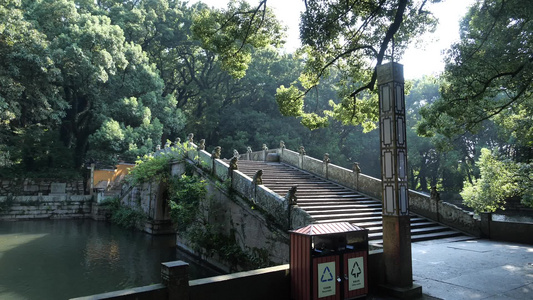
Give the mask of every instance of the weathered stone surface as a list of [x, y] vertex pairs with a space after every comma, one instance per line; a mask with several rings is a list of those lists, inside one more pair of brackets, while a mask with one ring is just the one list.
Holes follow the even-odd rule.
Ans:
[[[20, 196], [14, 197], [12, 205], [0, 212], [0, 220], [21, 219], [29, 219], [48, 218], [52, 217], [57, 218], [83, 218], [91, 216], [92, 200], [92, 196], [86, 195], [79, 195], [75, 196], [65, 195], [45, 195], [43, 196]], [[0, 202], [6, 201], [8, 197], [0, 197]]]
[[452, 204], [440, 201], [438, 207], [439, 218], [442, 223], [453, 227], [476, 236], [480, 236], [479, 220], [474, 219], [474, 212], [469, 212], [462, 209]]
[[224, 180], [228, 179], [228, 173], [229, 165], [222, 161], [218, 159], [216, 159], [215, 162], [214, 167], [215, 165], [215, 173], [216, 177], [220, 179], [222, 181], [226, 181]]
[[298, 166], [299, 159], [299, 155], [297, 152], [284, 148], [281, 152], [281, 159], [280, 157], [281, 162], [289, 164], [294, 166]]
[[65, 194], [66, 192], [66, 183], [53, 182], [50, 186], [50, 194]]
[[303, 168], [308, 171], [318, 175], [325, 178], [326, 177], [323, 173], [323, 163], [322, 161], [308, 156], [304, 156], [303, 159]]

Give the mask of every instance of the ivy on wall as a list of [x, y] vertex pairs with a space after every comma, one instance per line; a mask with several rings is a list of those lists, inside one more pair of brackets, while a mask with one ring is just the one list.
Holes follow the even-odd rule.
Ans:
[[194, 224], [199, 213], [199, 207], [200, 199], [204, 199], [207, 194], [207, 184], [204, 179], [194, 176], [184, 174], [180, 176], [174, 176], [170, 178], [169, 191], [169, 200], [171, 218], [176, 227], [179, 232], [183, 232], [190, 226]]
[[105, 201], [101, 206], [107, 209], [110, 215], [111, 222], [125, 228], [130, 229], [137, 228], [143, 224], [147, 220], [148, 216], [140, 210], [135, 209], [130, 207], [122, 206], [118, 198], [112, 198], [112, 199]]
[[[211, 256], [216, 256], [222, 261], [230, 265], [232, 269], [238, 270], [259, 268], [274, 265], [269, 256], [269, 250], [252, 247], [241, 247], [236, 238], [236, 228], [231, 228], [229, 233], [218, 224], [211, 224], [204, 213], [215, 210], [208, 198], [207, 187], [208, 183], [205, 179], [195, 174], [194, 167], [186, 163], [185, 173], [178, 176], [171, 176], [171, 165], [176, 162], [185, 160], [189, 147], [187, 142], [177, 147], [173, 147], [152, 156], [145, 156], [137, 160], [135, 168], [131, 170], [126, 179], [129, 184], [133, 186], [145, 183], [157, 183], [161, 186], [166, 186], [171, 219], [178, 233], [186, 239], [191, 248], [198, 252]], [[136, 226], [148, 218], [145, 214], [132, 208], [122, 206], [117, 198], [107, 204], [111, 212], [111, 221], [124, 227], [131, 228]], [[214, 180], [216, 187], [227, 191], [231, 185], [229, 181], [222, 183]]]
[[129, 173], [126, 179], [129, 184], [133, 186], [148, 182], [168, 182], [171, 175], [170, 170], [171, 162], [176, 161], [182, 161], [186, 158], [188, 150], [192, 149], [187, 142], [178, 146], [166, 148], [165, 151], [160, 152], [155, 155], [146, 155], [136, 161], [136, 165]]

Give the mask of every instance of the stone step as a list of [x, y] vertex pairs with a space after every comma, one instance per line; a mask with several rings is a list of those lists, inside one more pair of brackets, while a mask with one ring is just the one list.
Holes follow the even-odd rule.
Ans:
[[[440, 239], [458, 237], [462, 237], [465, 235], [457, 231], [451, 230], [447, 230], [449, 231], [444, 231], [440, 232], [423, 234], [417, 234], [411, 235], [411, 242], [419, 242]], [[382, 238], [372, 239], [372, 241], [369, 237], [369, 243], [370, 241], [374, 244], [382, 244], [383, 242]]]
[[[367, 228], [375, 226], [382, 226], [382, 220], [378, 220], [380, 221], [358, 222], [353, 222], [353, 224], [360, 227]], [[413, 223], [424, 222], [428, 221], [427, 219], [418, 217], [411, 216], [410, 220], [412, 225]]]
[[326, 214], [337, 213], [341, 212], [344, 213], [370, 212], [382, 213], [382, 209], [380, 208], [368, 208], [360, 207], [353, 205], [344, 205], [339, 207], [341, 208], [323, 206], [319, 206], [315, 208], [305, 207], [305, 211], [306, 211], [311, 215], [318, 213]]
[[371, 216], [373, 217], [369, 217], [353, 218], [354, 217], [340, 218], [321, 220], [317, 220], [317, 223], [323, 223], [342, 222], [347, 222], [356, 224], [358, 222], [365, 222], [378, 221], [381, 223], [382, 218], [380, 217], [382, 216]]
[[[426, 222], [412, 223], [411, 225], [411, 229], [418, 228], [422, 228], [434, 226], [437, 223], [429, 221], [428, 221]], [[376, 232], [381, 232], [383, 229], [380, 223], [379, 226], [372, 226], [364, 227], [364, 228], [369, 230], [369, 233]], [[447, 228], [447, 227], [442, 226], [442, 227]]]
[[372, 204], [381, 205], [380, 203], [375, 201], [376, 200], [362, 199], [356, 199], [334, 198], [325, 198], [319, 199], [314, 198], [312, 199], [302, 199], [298, 198], [297, 203], [298, 205], [303, 207], [307, 205], [333, 205], [353, 203], [354, 204], [361, 204], [368, 205]]
[[326, 183], [317, 181], [317, 182], [310, 181], [306, 181], [301, 183], [297, 183], [289, 182], [288, 183], [279, 181], [265, 181], [263, 178], [263, 184], [267, 186], [271, 185], [275, 185], [279, 189], [289, 189], [296, 185], [297, 187], [297, 192], [302, 192], [320, 190], [326, 191], [349, 192], [353, 193], [355, 192], [342, 187], [336, 186]]
[[345, 204], [335, 205], [334, 204], [328, 205], [311, 205], [307, 204], [303, 205], [299, 204], [300, 207], [305, 208], [306, 211], [315, 211], [325, 209], [325, 210], [332, 209], [347, 209], [356, 208], [362, 210], [377, 210], [382, 211], [381, 204], [367, 204], [351, 203], [347, 203], [349, 204]]
[[[266, 187], [282, 196], [286, 195], [289, 189], [296, 185], [298, 186], [296, 195], [298, 206], [304, 210], [318, 223], [341, 222], [349, 222], [369, 230], [369, 240], [374, 244], [382, 244], [382, 205], [379, 200], [370, 198], [347, 188], [291, 166], [280, 163], [272, 163], [245, 161], [239, 161], [239, 170], [248, 176], [253, 177], [257, 170], [263, 169], [263, 182]], [[440, 224], [418, 216], [412, 215], [410, 219], [411, 225], [411, 238], [413, 242], [426, 240], [467, 237], [460, 233]]]
[[299, 195], [297, 191], [297, 196], [300, 196], [297, 201], [303, 201], [315, 199], [319, 199], [323, 201], [336, 200], [355, 200], [353, 201], [362, 200], [370, 200], [376, 202], [376, 200], [373, 200], [367, 197], [357, 194], [325, 194], [327, 195], [319, 194], [315, 195], [309, 194], [303, 194]]
[[348, 218], [352, 217], [356, 218], [370, 216], [381, 216], [381, 211], [375, 210], [366, 210], [368, 211], [360, 210], [338, 210], [334, 211], [306, 211], [313, 219], [318, 220], [333, 219]]
[[[433, 226], [431, 227], [415, 228], [411, 228], [411, 236], [420, 236], [444, 232], [449, 232], [449, 228], [444, 226]], [[383, 237], [382, 236], [382, 230], [379, 231], [369, 232], [369, 239], [378, 237], [379, 238]]]
[[321, 202], [314, 202], [302, 203], [298, 203], [298, 205], [301, 209], [306, 210], [307, 207], [315, 207], [319, 206], [326, 207], [334, 207], [346, 205], [352, 205], [355, 207], [359, 206], [360, 207], [368, 207], [377, 208], [381, 211], [382, 210], [381, 206], [371, 202], [362, 201], [354, 203], [350, 201], [331, 201], [327, 203]]

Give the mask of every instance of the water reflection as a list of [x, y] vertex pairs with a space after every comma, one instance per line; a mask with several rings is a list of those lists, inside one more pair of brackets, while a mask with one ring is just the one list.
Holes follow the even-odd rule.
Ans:
[[[152, 236], [139, 232], [126, 230], [110, 224], [88, 220], [46, 220], [39, 221], [0, 222], [0, 299], [7, 300], [32, 299], [66, 299], [160, 282], [160, 263], [184, 258], [177, 257], [175, 247], [175, 236]], [[191, 278], [198, 278], [215, 275], [211, 272], [202, 270], [191, 263]]]

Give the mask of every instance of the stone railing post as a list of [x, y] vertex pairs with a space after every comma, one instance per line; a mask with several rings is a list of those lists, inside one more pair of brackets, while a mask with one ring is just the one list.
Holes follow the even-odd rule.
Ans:
[[303, 163], [304, 157], [306, 154], [306, 152], [304, 146], [300, 146], [299, 149], [299, 156], [298, 167], [301, 169], [303, 169]]
[[199, 165], [201, 164], [200, 153], [200, 151], [205, 150], [205, 139], [200, 139], [199, 143], [196, 148], [196, 160], [197, 158], [196, 164]]
[[437, 221], [440, 222], [439, 205], [440, 199], [440, 195], [437, 190], [436, 187], [437, 186], [432, 186], [430, 192], [430, 207], [431, 213], [434, 213]]
[[329, 154], [327, 153], [324, 154], [323, 163], [323, 173], [326, 179], [328, 179], [328, 166], [330, 162]]
[[229, 163], [228, 174], [228, 178], [230, 178], [232, 182], [233, 180], [233, 170], [238, 170], [238, 154], [237, 156], [233, 156]]
[[216, 162], [215, 164], [216, 159], [220, 159], [221, 153], [221, 148], [220, 146], [216, 146], [212, 152], [211, 154], [212, 164], [212, 174], [215, 175], [216, 175]]
[[94, 178], [95, 164], [93, 163], [91, 163], [90, 168], [90, 183], [89, 190], [91, 197], [94, 193]]
[[252, 160], [252, 152], [253, 152], [250, 146], [247, 147], [246, 155], [246, 159], [248, 160]]
[[483, 213], [479, 213], [480, 219], [480, 229], [481, 237], [484, 238], [489, 238], [490, 240], [491, 232], [492, 213], [488, 212], [481, 212]]
[[359, 190], [358, 182], [359, 176], [360, 172], [361, 174], [361, 169], [358, 162], [354, 162], [352, 170], [355, 178], [355, 184], [356, 190]]
[[297, 204], [297, 198], [296, 194], [298, 185], [293, 185], [289, 190], [285, 197], [285, 201], [287, 202], [288, 216], [288, 230], [293, 229], [292, 226], [292, 217], [291, 212], [293, 207], [298, 205]]
[[189, 264], [185, 262], [181, 261], [173, 261], [171, 262], [166, 262], [161, 264], [161, 275], [163, 284], [167, 287], [168, 291], [168, 300], [180, 300], [189, 299], [189, 276], [188, 274]]
[[263, 143], [262, 147], [263, 155], [262, 153], [263, 157], [263, 161], [266, 161], [267, 160], [268, 148], [265, 143], [264, 145]]
[[254, 174], [252, 181], [253, 181], [253, 202], [256, 203], [257, 203], [257, 198], [256, 200], [257, 194], [257, 189], [259, 185], [263, 185], [262, 177], [263, 173], [263, 171], [264, 170], [260, 169]]

